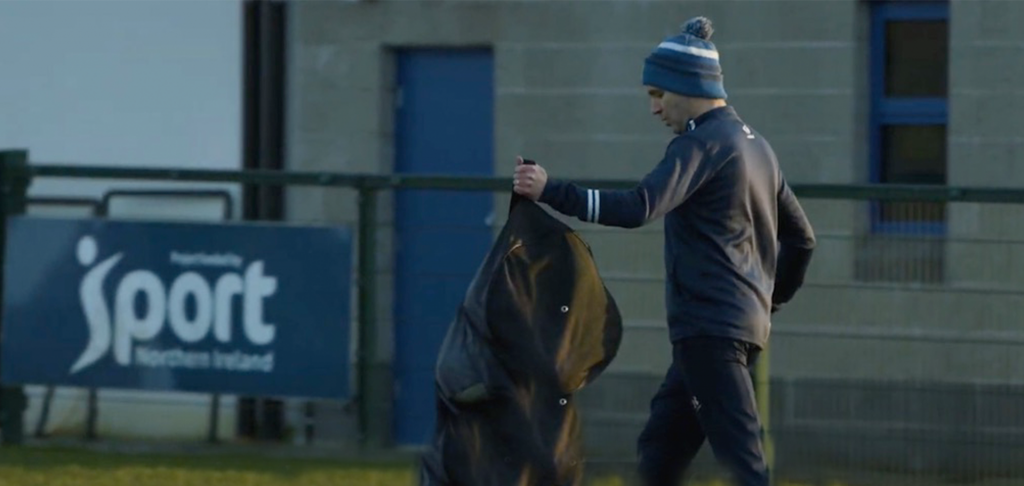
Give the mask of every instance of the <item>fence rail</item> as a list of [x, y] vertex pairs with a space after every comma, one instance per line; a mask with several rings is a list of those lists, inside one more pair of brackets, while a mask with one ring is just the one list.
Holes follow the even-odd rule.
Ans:
[[[294, 186], [324, 186], [374, 190], [419, 189], [486, 191], [511, 191], [511, 178], [445, 175], [368, 174], [314, 171], [234, 170], [150, 168], [72, 165], [34, 162], [23, 170], [28, 177], [52, 177], [82, 179], [122, 179], [187, 182], [216, 182]], [[818, 199], [971, 202], [985, 203], [1024, 203], [1024, 190], [1007, 188], [936, 186], [904, 184], [847, 184], [801, 183], [792, 185], [795, 193], [800, 197]], [[581, 178], [574, 181], [592, 188], [605, 189], [621, 189], [635, 187], [637, 180], [594, 178]]]

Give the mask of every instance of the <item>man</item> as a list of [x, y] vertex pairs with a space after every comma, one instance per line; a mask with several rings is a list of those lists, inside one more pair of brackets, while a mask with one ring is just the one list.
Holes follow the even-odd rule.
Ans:
[[802, 284], [815, 242], [810, 223], [784, 178], [770, 144], [727, 104], [717, 49], [710, 41], [712, 22], [701, 16], [686, 22], [682, 33], [659, 44], [644, 62], [643, 82], [651, 99], [651, 112], [677, 133], [659, 164], [632, 190], [593, 190], [568, 182], [549, 179], [542, 166], [526, 164], [518, 157], [513, 191], [579, 219], [603, 225], [636, 228], [664, 216], [667, 314], [674, 361], [650, 406], [650, 417], [638, 441], [639, 474], [647, 486], [676, 485], [706, 438], [715, 455], [743, 486], [768, 485], [769, 477], [760, 439], [760, 424], [749, 370], [768, 340], [771, 313], [791, 299]]

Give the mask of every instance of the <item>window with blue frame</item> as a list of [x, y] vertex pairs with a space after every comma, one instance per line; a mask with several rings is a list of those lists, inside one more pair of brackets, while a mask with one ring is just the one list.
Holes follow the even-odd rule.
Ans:
[[[946, 134], [947, 118], [949, 37], [948, 28], [949, 7], [947, 2], [903, 1], [872, 1], [871, 57], [870, 178], [875, 183], [945, 185], [947, 171]], [[872, 231], [879, 233], [941, 234], [945, 232], [946, 212], [945, 204], [933, 202], [887, 202], [872, 204]]]

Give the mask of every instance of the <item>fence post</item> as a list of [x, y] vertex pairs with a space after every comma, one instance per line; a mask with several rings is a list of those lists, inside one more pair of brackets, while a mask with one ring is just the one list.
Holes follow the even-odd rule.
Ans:
[[388, 443], [390, 418], [388, 413], [387, 392], [390, 382], [384, 372], [386, 368], [379, 358], [378, 346], [377, 291], [377, 202], [379, 188], [360, 184], [359, 191], [358, 298], [358, 396], [360, 439], [363, 447], [383, 447]]
[[754, 384], [759, 416], [762, 428], [761, 433], [765, 459], [769, 469], [770, 483], [775, 485], [774, 456], [774, 445], [770, 425], [771, 421], [770, 386], [770, 345], [766, 344], [759, 357], [754, 369]]
[[[28, 170], [28, 152], [24, 150], [0, 151], [0, 302], [2, 302], [4, 279], [3, 280], [4, 259], [6, 247], [6, 233], [8, 216], [25, 213], [27, 201], [27, 192], [30, 181]], [[24, 411], [27, 406], [27, 399], [23, 387], [0, 384], [0, 432], [3, 445], [17, 445], [24, 442]]]

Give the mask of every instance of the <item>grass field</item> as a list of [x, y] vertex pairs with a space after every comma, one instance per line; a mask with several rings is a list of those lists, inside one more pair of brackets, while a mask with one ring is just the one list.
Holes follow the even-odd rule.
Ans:
[[243, 456], [211, 455], [167, 455], [119, 454], [71, 449], [27, 448], [0, 449], [0, 486], [205, 486], [220, 485], [243, 486], [277, 486], [292, 485], [315, 486], [415, 486], [413, 471], [406, 465], [366, 465], [346, 464], [324, 459], [296, 459], [247, 455]]
[[[249, 452], [213, 452], [195, 451], [173, 454], [167, 451], [120, 453], [105, 450], [95, 451], [77, 447], [34, 446], [21, 448], [0, 448], [0, 486], [299, 486], [418, 486], [411, 463], [367, 463], [359, 464], [330, 459], [290, 458], [273, 453]], [[979, 479], [975, 481], [930, 480], [924, 477], [879, 474], [851, 482], [841, 482], [821, 479], [809, 482], [778, 481], [778, 486], [925, 486], [949, 485], [994, 486], [1019, 486], [1021, 481], [1012, 479]], [[599, 476], [587, 482], [584, 486], [628, 486], [621, 478], [613, 476]], [[719, 480], [691, 481], [687, 486], [730, 486], [727, 482]]]
[[[121, 454], [110, 452], [96, 452], [82, 449], [29, 447], [0, 449], [0, 486], [210, 486], [219, 485], [242, 486], [416, 486], [414, 471], [408, 464], [355, 464], [325, 459], [299, 459], [252, 454], [240, 455], [210, 454]], [[615, 476], [591, 480], [587, 486], [623, 486], [624, 482]], [[725, 486], [725, 482], [702, 482], [692, 486]]]

